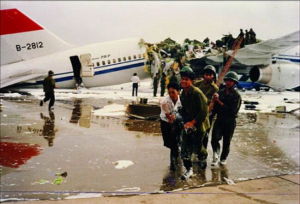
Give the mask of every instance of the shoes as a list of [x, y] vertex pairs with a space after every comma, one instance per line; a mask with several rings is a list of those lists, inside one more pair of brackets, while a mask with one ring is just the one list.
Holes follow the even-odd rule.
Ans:
[[227, 164], [226, 160], [221, 160], [220, 163], [222, 165], [226, 165]]
[[43, 106], [43, 100], [40, 101], [40, 106]]
[[212, 166], [217, 166], [218, 164], [219, 155], [215, 152], [213, 154], [213, 159], [211, 165]]
[[193, 170], [191, 167], [188, 171], [187, 169], [186, 172], [182, 175], [181, 179], [183, 180], [186, 180], [190, 178], [193, 174]]

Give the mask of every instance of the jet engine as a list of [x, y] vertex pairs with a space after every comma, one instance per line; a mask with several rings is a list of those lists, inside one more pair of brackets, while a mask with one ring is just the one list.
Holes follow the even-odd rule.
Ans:
[[279, 61], [274, 62], [266, 67], [260, 67], [256, 66], [252, 68], [251, 69], [249, 74], [251, 81], [260, 83], [265, 84], [275, 89], [279, 90], [292, 89], [298, 87], [300, 82], [299, 83], [300, 69], [300, 65], [298, 64], [283, 60], [281, 61], [277, 60]]

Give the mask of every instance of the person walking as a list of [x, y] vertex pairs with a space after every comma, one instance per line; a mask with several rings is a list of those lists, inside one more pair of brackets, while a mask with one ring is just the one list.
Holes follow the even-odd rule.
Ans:
[[178, 112], [181, 107], [181, 103], [179, 95], [180, 86], [175, 83], [171, 83], [167, 85], [168, 95], [163, 99], [160, 104], [161, 109], [160, 120], [161, 130], [164, 143], [164, 146], [170, 149], [170, 170], [175, 170], [177, 166], [178, 162], [179, 150], [180, 137], [182, 128], [182, 122], [181, 117]]
[[161, 93], [160, 97], [161, 95], [161, 97], [164, 96], [165, 91], [166, 87], [166, 84], [167, 78], [165, 73], [162, 73], [161, 80], [160, 79]]
[[[207, 99], [207, 106], [208, 104], [208, 107], [211, 102], [213, 95], [218, 92], [219, 89], [215, 82], [216, 78], [216, 72], [215, 67], [211, 65], [208, 65], [204, 67], [203, 74], [203, 79], [201, 80], [195, 81], [194, 84], [197, 87], [203, 92]], [[203, 144], [206, 149], [207, 149], [208, 142], [209, 136], [210, 128], [208, 128], [205, 133], [203, 140]], [[209, 113], [209, 121], [211, 125], [212, 123], [213, 118], [211, 113]], [[207, 155], [203, 155], [206, 156], [201, 160], [206, 160]]]
[[133, 95], [137, 96], [138, 94], [138, 85], [140, 81], [139, 76], [138, 78], [137, 73], [134, 73], [132, 77], [131, 76], [132, 86], [132, 96], [135, 96]]
[[160, 77], [158, 72], [157, 74], [156, 72], [156, 74], [153, 79], [153, 96], [156, 97], [157, 93], [158, 86]]
[[55, 100], [54, 88], [57, 88], [55, 82], [55, 80], [53, 78], [54, 72], [51, 70], [49, 70], [48, 75], [44, 80], [43, 83], [43, 90], [45, 94], [45, 98], [44, 99], [40, 101], [40, 106], [43, 106], [43, 103], [49, 100], [50, 100], [48, 108], [49, 112], [50, 111], [54, 108], [51, 106], [54, 106]]
[[223, 142], [222, 151], [220, 158], [220, 165], [226, 165], [226, 160], [229, 154], [230, 148], [230, 144], [236, 125], [236, 118], [241, 105], [241, 97], [239, 93], [234, 88], [238, 81], [238, 76], [235, 72], [231, 71], [226, 74], [224, 78], [225, 86], [219, 92], [214, 95], [212, 100], [214, 105], [212, 113], [214, 116], [216, 113], [216, 120], [213, 126], [211, 143], [213, 151], [213, 159], [211, 165], [215, 166], [219, 163], [220, 147], [219, 141], [223, 138]]
[[206, 131], [209, 127], [208, 112], [207, 99], [203, 92], [192, 84], [194, 79], [195, 75], [193, 71], [190, 67], [186, 66], [180, 71], [181, 77], [180, 85], [183, 90], [180, 96], [180, 98], [182, 105], [181, 115], [182, 115], [184, 126], [184, 130], [182, 134], [181, 156], [183, 161], [184, 166], [186, 170], [181, 179], [187, 179], [193, 174], [192, 163], [192, 153], [196, 153], [198, 157], [199, 167], [202, 169], [206, 168], [206, 161], [202, 161], [203, 155], [207, 155], [206, 148], [202, 145], [204, 135]]

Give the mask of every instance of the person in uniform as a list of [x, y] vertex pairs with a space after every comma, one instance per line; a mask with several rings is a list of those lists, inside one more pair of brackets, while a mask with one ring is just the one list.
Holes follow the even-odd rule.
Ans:
[[216, 120], [213, 126], [211, 143], [213, 151], [213, 160], [211, 164], [212, 166], [216, 166], [218, 164], [220, 152], [220, 146], [219, 142], [223, 137], [223, 141], [222, 152], [220, 158], [220, 164], [225, 166], [230, 149], [230, 144], [236, 125], [236, 118], [241, 105], [241, 97], [239, 93], [234, 88], [238, 81], [238, 76], [235, 72], [231, 71], [225, 75], [224, 79], [225, 85], [219, 92], [214, 95], [212, 100], [214, 105], [212, 113], [214, 116], [216, 113]]
[[43, 106], [43, 103], [49, 100], [50, 100], [49, 104], [48, 109], [50, 112], [53, 108], [51, 107], [54, 105], [55, 99], [54, 88], [56, 88], [55, 80], [53, 78], [54, 73], [51, 69], [48, 73], [48, 76], [44, 79], [43, 84], [43, 90], [45, 94], [45, 98], [44, 99], [40, 101], [40, 106]]
[[[195, 81], [194, 84], [197, 87], [203, 92], [207, 99], [207, 102], [208, 106], [210, 105], [213, 95], [218, 92], [219, 89], [215, 82], [216, 78], [216, 74], [215, 67], [211, 65], [208, 65], [204, 67], [203, 74], [203, 79], [201, 80]], [[209, 137], [210, 128], [208, 128], [204, 136], [203, 140], [203, 144], [206, 149], [207, 149], [208, 141]], [[209, 113], [209, 121], [211, 125], [212, 123], [212, 115], [213, 114]], [[206, 158], [201, 158], [204, 160], [207, 158], [205, 157]]]
[[207, 99], [201, 90], [194, 86], [193, 85], [193, 80], [195, 76], [193, 71], [190, 67], [186, 66], [180, 70], [181, 78], [180, 84], [183, 90], [180, 96], [180, 99], [182, 104], [181, 115], [183, 119], [184, 126], [184, 130], [182, 132], [181, 159], [182, 158], [184, 166], [186, 170], [182, 177], [183, 179], [187, 179], [193, 174], [192, 163], [192, 153], [196, 153], [198, 157], [199, 167], [202, 169], [206, 168], [206, 161], [202, 161], [202, 159], [207, 153], [206, 148], [202, 145], [204, 135], [206, 131], [210, 126], [208, 116], [208, 112]]
[[158, 86], [159, 82], [159, 77], [160, 79], [159, 73], [156, 73], [156, 74], [153, 79], [153, 96], [156, 97], [157, 93]]
[[182, 122], [181, 117], [178, 112], [179, 108], [181, 108], [181, 104], [180, 100], [179, 95], [180, 86], [175, 83], [171, 83], [167, 85], [168, 95], [161, 101], [160, 105], [161, 109], [160, 120], [162, 136], [163, 136], [164, 146], [165, 146], [170, 149], [170, 170], [175, 170], [178, 163], [179, 150], [180, 136], [182, 128]]
[[161, 91], [161, 96], [160, 94], [161, 97], [164, 96], [165, 90], [166, 88], [167, 78], [165, 73], [162, 73], [161, 80], [160, 79]]

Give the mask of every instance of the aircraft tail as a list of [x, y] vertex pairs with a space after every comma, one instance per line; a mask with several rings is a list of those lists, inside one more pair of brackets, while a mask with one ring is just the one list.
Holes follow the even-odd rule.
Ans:
[[67, 49], [71, 47], [71, 46], [32, 20], [17, 9], [4, 9], [0, 11], [0, 25], [1, 47], [1, 65], [3, 65], [42, 56]]

